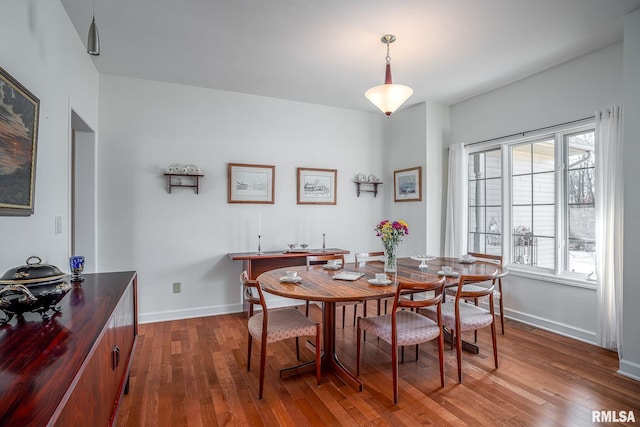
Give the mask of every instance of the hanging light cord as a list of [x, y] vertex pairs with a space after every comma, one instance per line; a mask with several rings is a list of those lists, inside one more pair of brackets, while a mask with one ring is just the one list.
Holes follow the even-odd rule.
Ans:
[[388, 64], [390, 64], [390, 42], [388, 38], [386, 41], [387, 47], [386, 62]]

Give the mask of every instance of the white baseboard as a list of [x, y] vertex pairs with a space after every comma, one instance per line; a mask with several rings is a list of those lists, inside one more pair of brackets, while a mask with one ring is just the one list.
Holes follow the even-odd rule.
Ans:
[[582, 329], [569, 325], [521, 312], [513, 310], [505, 309], [505, 317], [506, 317], [555, 333], [584, 342], [595, 345], [597, 345], [595, 332]]
[[619, 363], [619, 370], [616, 372], [621, 375], [640, 381], [640, 364], [628, 360], [622, 359]]
[[[139, 324], [151, 323], [202, 317], [226, 314], [238, 313], [244, 310], [243, 304], [231, 304], [231, 305], [200, 307], [192, 309], [175, 310], [147, 313], [140, 313], [138, 318]], [[277, 308], [303, 304], [304, 302], [283, 298], [269, 298], [268, 305], [269, 308]]]

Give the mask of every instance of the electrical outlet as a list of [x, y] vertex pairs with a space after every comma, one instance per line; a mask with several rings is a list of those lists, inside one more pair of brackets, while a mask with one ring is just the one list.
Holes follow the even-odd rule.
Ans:
[[180, 293], [181, 291], [181, 283], [179, 282], [174, 282], [173, 285], [173, 293]]

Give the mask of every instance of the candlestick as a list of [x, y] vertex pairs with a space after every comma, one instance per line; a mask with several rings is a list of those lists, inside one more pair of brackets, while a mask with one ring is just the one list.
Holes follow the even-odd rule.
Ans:
[[262, 235], [258, 234], [258, 248], [257, 255], [261, 255], [264, 253], [261, 250], [261, 236]]
[[326, 235], [323, 231], [322, 237], [323, 235], [322, 246], [322, 251], [325, 252], [325, 237]]

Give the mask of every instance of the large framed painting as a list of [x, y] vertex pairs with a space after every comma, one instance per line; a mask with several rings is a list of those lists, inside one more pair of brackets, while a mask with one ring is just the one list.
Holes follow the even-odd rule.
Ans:
[[336, 205], [336, 200], [337, 170], [331, 169], [301, 168], [297, 168], [297, 204], [328, 205]]
[[228, 163], [228, 203], [251, 203], [274, 204], [275, 170], [275, 166], [271, 165], [241, 164], [232, 163]]
[[39, 113], [39, 99], [35, 96], [0, 66], [0, 215], [11, 216], [27, 216], [34, 213], [35, 177]]
[[422, 180], [421, 175], [421, 167], [416, 167], [394, 171], [394, 202], [422, 201], [421, 188], [421, 184]]

